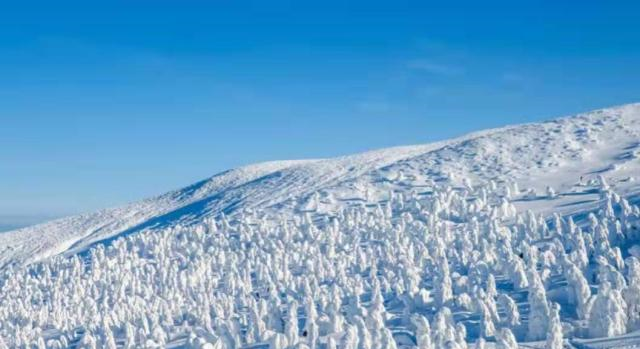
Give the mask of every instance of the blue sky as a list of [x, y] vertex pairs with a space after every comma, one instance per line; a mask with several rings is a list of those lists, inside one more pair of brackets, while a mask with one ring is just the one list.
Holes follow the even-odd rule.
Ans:
[[433, 2], [429, 1], [326, 1], [313, 3], [301, 1], [125, 1], [39, 2], [23, 1], [3, 4], [0, 18], [0, 225], [94, 210], [135, 200], [186, 185], [225, 169], [266, 160], [327, 157], [388, 146], [430, 142], [489, 127], [531, 121], [640, 100], [640, 30], [637, 23], [638, 2], [470, 1]]

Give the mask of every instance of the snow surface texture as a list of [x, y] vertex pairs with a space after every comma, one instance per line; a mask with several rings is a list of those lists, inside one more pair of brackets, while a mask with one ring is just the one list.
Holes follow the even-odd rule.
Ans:
[[640, 185], [633, 179], [640, 174], [640, 104], [612, 108], [543, 123], [515, 126], [476, 133], [454, 140], [418, 146], [392, 148], [333, 159], [271, 162], [228, 171], [180, 190], [120, 208], [62, 219], [0, 235], [0, 348], [33, 345], [37, 347], [187, 347], [238, 348], [242, 347], [381, 348], [518, 348], [615, 348], [640, 346], [640, 316], [640, 211], [637, 207]]

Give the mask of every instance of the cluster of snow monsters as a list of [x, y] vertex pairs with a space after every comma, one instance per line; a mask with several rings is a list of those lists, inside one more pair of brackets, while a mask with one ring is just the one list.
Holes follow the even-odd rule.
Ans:
[[561, 349], [565, 337], [591, 338], [621, 335], [640, 328], [640, 261], [626, 252], [639, 238], [640, 210], [601, 183], [597, 186], [601, 199], [599, 209], [573, 218], [556, 215], [547, 220], [530, 212], [517, 212], [511, 197], [527, 197], [513, 183], [491, 184], [478, 188], [435, 188], [429, 193], [389, 193], [387, 201], [348, 207], [332, 216], [305, 212], [293, 217], [268, 217], [260, 212], [245, 212], [232, 217], [222, 217], [192, 226], [178, 226], [126, 236], [71, 257], [60, 256], [28, 266], [9, 266], [0, 272], [0, 348], [132, 348], [173, 346], [191, 348], [345, 348], [349, 349], [436, 348], [483, 348], [493, 341], [498, 348], [515, 349], [518, 341], [546, 341], [545, 348]]

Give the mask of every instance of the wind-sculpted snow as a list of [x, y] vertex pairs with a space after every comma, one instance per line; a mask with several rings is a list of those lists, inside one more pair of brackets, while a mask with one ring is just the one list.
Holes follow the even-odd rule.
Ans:
[[460, 348], [599, 348], [640, 346], [640, 286], [640, 194], [634, 177], [640, 173], [640, 105], [630, 105], [552, 121], [487, 131], [444, 142], [420, 146], [393, 148], [333, 159], [266, 163], [229, 171], [181, 190], [122, 208], [64, 219], [0, 236], [0, 347], [75, 348], [127, 347], [244, 348]]

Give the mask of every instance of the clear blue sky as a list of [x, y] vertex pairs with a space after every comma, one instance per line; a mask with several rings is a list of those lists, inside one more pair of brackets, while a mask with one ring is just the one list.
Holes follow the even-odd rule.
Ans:
[[423, 143], [458, 135], [474, 130], [535, 120], [640, 100], [640, 4], [636, 1], [447, 1], [331, 1], [311, 2], [299, 1], [156, 1], [19, 1], [3, 3], [0, 15], [0, 224], [26, 216], [65, 215], [120, 204], [177, 188], [231, 167], [267, 160], [326, 157], [395, 145]]

